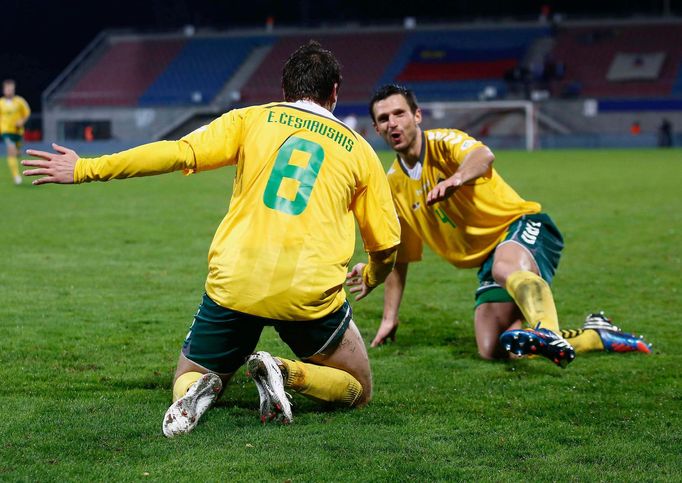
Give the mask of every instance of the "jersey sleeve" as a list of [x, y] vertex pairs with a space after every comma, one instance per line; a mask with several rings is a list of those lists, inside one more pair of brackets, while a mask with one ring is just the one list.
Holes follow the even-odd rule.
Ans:
[[209, 124], [198, 129], [177, 141], [161, 141], [144, 145], [118, 153], [90, 159], [79, 159], [75, 167], [74, 178], [75, 183], [155, 175], [183, 169], [187, 173], [212, 169], [236, 163], [240, 144], [244, 110], [233, 110], [218, 118]]
[[358, 223], [360, 232], [363, 239], [365, 250], [369, 252], [384, 250], [400, 244], [400, 227], [392, 198], [388, 181], [378, 158], [371, 148], [366, 148], [367, 158], [366, 162], [367, 169], [364, 180], [360, 180], [351, 207]]
[[239, 156], [239, 149], [242, 143], [244, 121], [246, 109], [237, 109], [229, 112], [216, 119], [209, 124], [199, 128], [181, 139], [188, 144], [194, 153], [195, 163], [194, 168], [186, 170], [187, 173], [209, 170], [223, 166], [236, 164]]
[[94, 181], [107, 181], [111, 179], [121, 179], [146, 176], [167, 173], [172, 171], [193, 169], [195, 165], [194, 154], [189, 145], [182, 141], [161, 141], [143, 145], [121, 152], [96, 158], [79, 158], [74, 169], [74, 183], [78, 183]]
[[443, 141], [447, 149], [448, 154], [451, 160], [456, 162], [458, 165], [462, 163], [467, 156], [472, 152], [477, 149], [485, 146], [482, 142], [476, 139], [464, 132], [460, 131], [455, 131], [450, 135], [445, 137]]
[[[459, 168], [469, 155], [481, 148], [486, 148], [485, 144], [464, 132], [457, 130], [451, 130], [438, 142], [439, 146], [440, 162], [445, 173], [452, 174]], [[492, 166], [486, 173], [467, 184], [479, 184], [486, 183], [492, 177]]]
[[400, 222], [401, 235], [401, 239], [397, 254], [396, 263], [407, 263], [419, 261], [422, 259], [423, 247], [423, 243], [421, 239], [411, 227], [401, 218], [399, 218]]
[[23, 118], [27, 118], [30, 116], [31, 112], [30, 108], [26, 100], [22, 98], [20, 100], [21, 117]]

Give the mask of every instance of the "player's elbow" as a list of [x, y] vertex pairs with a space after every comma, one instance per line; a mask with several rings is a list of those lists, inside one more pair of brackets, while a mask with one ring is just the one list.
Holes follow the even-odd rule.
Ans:
[[365, 268], [365, 273], [363, 273], [363, 277], [369, 287], [375, 287], [384, 282], [393, 269], [395, 264], [397, 253], [397, 246], [389, 249], [376, 252], [369, 252], [369, 262]]
[[493, 163], [495, 159], [495, 155], [494, 154], [490, 149], [486, 147], [483, 160], [484, 160], [484, 164], [488, 167], [492, 166]]

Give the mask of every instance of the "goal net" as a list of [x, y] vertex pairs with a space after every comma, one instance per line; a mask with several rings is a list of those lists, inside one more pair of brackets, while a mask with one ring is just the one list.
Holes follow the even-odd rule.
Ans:
[[537, 147], [537, 118], [533, 102], [518, 100], [502, 101], [456, 102], [426, 102], [420, 104], [424, 117], [423, 124], [424, 129], [435, 128], [453, 128], [463, 131], [493, 147], [500, 148], [524, 148], [530, 152]]

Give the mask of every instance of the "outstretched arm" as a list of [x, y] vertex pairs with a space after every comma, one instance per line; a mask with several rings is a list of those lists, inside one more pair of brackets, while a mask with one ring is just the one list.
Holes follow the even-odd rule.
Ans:
[[455, 173], [445, 180], [437, 184], [435, 188], [430, 191], [427, 196], [427, 204], [430, 205], [445, 200], [454, 194], [461, 186], [470, 182], [486, 174], [490, 169], [494, 160], [494, 156], [492, 152], [489, 148], [482, 146], [469, 153]]
[[408, 263], [396, 263], [394, 269], [387, 278], [385, 282], [384, 301], [384, 309], [381, 324], [374, 338], [371, 343], [371, 347], [376, 347], [385, 343], [389, 340], [395, 341], [396, 334], [399, 324], [399, 309], [406, 282], [408, 267]]
[[80, 158], [75, 151], [56, 144], [51, 145], [56, 152], [28, 150], [29, 155], [42, 158], [38, 160], [23, 160], [22, 165], [37, 168], [23, 172], [28, 176], [43, 176], [33, 181], [35, 185], [50, 183], [66, 184], [155, 175], [180, 170], [190, 170], [196, 167], [195, 155], [189, 143], [182, 141], [161, 141], [143, 145], [121, 152], [96, 158]]

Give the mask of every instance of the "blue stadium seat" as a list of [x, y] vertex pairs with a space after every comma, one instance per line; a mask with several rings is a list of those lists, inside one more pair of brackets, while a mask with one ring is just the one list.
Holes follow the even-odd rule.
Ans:
[[211, 102], [247, 58], [254, 48], [272, 43], [273, 38], [255, 36], [239, 38], [195, 38], [189, 41], [168, 67], [140, 97], [138, 101], [140, 106], [167, 105], [207, 104]]
[[[480, 60], [480, 62], [499, 62], [501, 53], [520, 63], [527, 50], [535, 40], [551, 35], [547, 26], [494, 29], [489, 28], [481, 29], [420, 31], [409, 34], [384, 73], [378, 85], [398, 81], [413, 89], [421, 101], [454, 100], [477, 100], [481, 92], [489, 85], [497, 88], [498, 96], [504, 97], [507, 87], [502, 77], [476, 79], [474, 75], [467, 79], [437, 81], [433, 80], [401, 80], [401, 75], [415, 59], [420, 50], [432, 49], [434, 53], [440, 53], [444, 56], [443, 65], [444, 79], [446, 70], [451, 74], [453, 66], [460, 62], [468, 62]], [[438, 62], [436, 55], [436, 60], [430, 61], [429, 70], [437, 70]]]
[[672, 89], [671, 95], [675, 97], [682, 97], [682, 60], [679, 64], [676, 78], [674, 83]]

